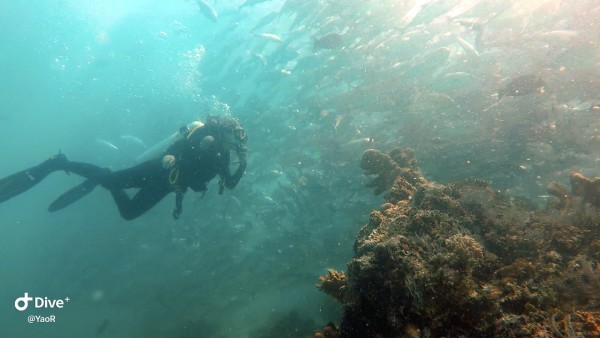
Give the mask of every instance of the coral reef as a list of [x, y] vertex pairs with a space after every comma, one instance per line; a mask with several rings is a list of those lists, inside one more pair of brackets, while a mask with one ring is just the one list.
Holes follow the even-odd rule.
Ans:
[[387, 190], [388, 192], [385, 199], [402, 200], [410, 199], [418, 186], [424, 181], [419, 169], [412, 149], [396, 149], [387, 154], [374, 149], [369, 149], [364, 152], [360, 165], [365, 175], [378, 175], [371, 182], [367, 183], [366, 187], [372, 187], [376, 196]]
[[346, 275], [332, 270], [320, 279], [319, 288], [343, 304], [344, 314], [340, 328], [340, 337], [397, 337], [478, 336], [495, 337], [518, 336], [600, 336], [600, 215], [589, 208], [573, 208], [578, 200], [595, 208], [598, 204], [596, 183], [578, 174], [571, 174], [572, 192], [558, 184], [551, 184], [548, 190], [558, 198], [558, 202], [551, 202], [546, 210], [535, 210], [530, 204], [506, 197], [490, 188], [485, 182], [475, 180], [446, 185], [429, 182], [422, 177], [411, 150], [403, 149], [386, 154], [375, 150], [366, 150], [360, 165], [367, 175], [379, 175], [367, 185], [377, 194], [387, 191], [384, 204], [370, 215], [370, 220], [359, 232], [354, 246], [355, 256], [349, 263]]
[[314, 337], [317, 338], [339, 338], [339, 332], [335, 325], [332, 323], [328, 323], [323, 330], [323, 332], [319, 332], [315, 333]]
[[573, 195], [581, 197], [583, 203], [588, 203], [595, 207], [600, 207], [600, 179], [596, 179], [592, 180], [582, 175], [581, 173], [575, 172], [570, 175], [570, 183], [571, 181]]
[[572, 210], [576, 205], [580, 208], [590, 205], [595, 208], [600, 207], [600, 179], [590, 179], [578, 172], [574, 172], [570, 174], [571, 191], [570, 192], [566, 186], [552, 181], [547, 187], [547, 192], [559, 199], [558, 205], [555, 202], [553, 207], [562, 211], [574, 211]]
[[331, 296], [341, 302], [343, 302], [345, 293], [346, 285], [346, 277], [344, 272], [340, 272], [332, 269], [328, 269], [328, 274], [320, 277], [317, 286], [318, 289]]

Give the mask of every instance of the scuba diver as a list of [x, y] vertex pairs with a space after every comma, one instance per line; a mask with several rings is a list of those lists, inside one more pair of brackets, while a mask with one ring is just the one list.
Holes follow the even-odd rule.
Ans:
[[[98, 185], [110, 191], [122, 217], [127, 220], [132, 220], [150, 209], [171, 192], [175, 192], [175, 208], [172, 215], [176, 220], [182, 212], [182, 203], [184, 195], [188, 188], [203, 195], [207, 190], [206, 184], [218, 175], [220, 179], [219, 195], [223, 193], [224, 188], [232, 189], [237, 185], [245, 171], [247, 160], [246, 134], [241, 124], [235, 119], [210, 116], [204, 124], [197, 121], [184, 126], [168, 140], [175, 139], [161, 155], [126, 169], [113, 172], [109, 169], [86, 163], [69, 161], [64, 154], [60, 153], [36, 166], [16, 173], [0, 180], [0, 202], [7, 200], [29, 189], [41, 181], [52, 172], [61, 170], [74, 173], [87, 179], [84, 182], [63, 194], [50, 205], [49, 211], [53, 212], [64, 208], [88, 194]], [[124, 189], [140, 188], [131, 198]], [[238, 167], [232, 174], [229, 167], [236, 162], [233, 157], [237, 157]]]

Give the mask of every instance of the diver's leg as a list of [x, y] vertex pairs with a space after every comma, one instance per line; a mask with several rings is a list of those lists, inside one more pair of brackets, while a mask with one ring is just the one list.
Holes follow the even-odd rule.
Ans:
[[[117, 204], [127, 208], [129, 199], [126, 193], [118, 190], [130, 188], [143, 187], [149, 180], [156, 179], [156, 174], [162, 172], [156, 163], [145, 163], [123, 170], [112, 172], [108, 169], [85, 163], [68, 161], [62, 169], [79, 175], [87, 178], [87, 180], [64, 193], [51, 203], [48, 209], [51, 212], [60, 210], [72, 204], [92, 192], [96, 186], [100, 184], [105, 188], [112, 192]], [[158, 182], [163, 180], [158, 176]]]
[[125, 191], [119, 189], [111, 190], [111, 193], [116, 203], [122, 217], [127, 220], [131, 220], [138, 217], [149, 210], [165, 197], [170, 191], [165, 185], [154, 186], [148, 185], [138, 191], [134, 197], [130, 198]]
[[129, 168], [110, 173], [106, 179], [102, 181], [102, 186], [110, 190], [119, 189], [142, 188], [150, 184], [147, 182], [162, 180], [162, 176], [166, 182], [166, 178], [160, 162], [155, 161], [148, 161]]
[[161, 174], [161, 167], [156, 161], [152, 162], [145, 162], [129, 168], [113, 172], [107, 168], [103, 168], [92, 164], [79, 162], [67, 161], [60, 169], [71, 172], [86, 178], [96, 181], [108, 190], [119, 189], [140, 188], [151, 178]]
[[[126, 169], [114, 172], [88, 163], [74, 162], [69, 161], [62, 169], [66, 170], [87, 178], [88, 180], [68, 191], [52, 203], [49, 208], [50, 211], [57, 211], [71, 204], [89, 193], [99, 184], [110, 191], [123, 218], [130, 220], [138, 217], [157, 203], [168, 194], [170, 190], [166, 183], [166, 178], [160, 161], [148, 161]], [[131, 188], [141, 188], [132, 200], [123, 189]]]
[[59, 169], [74, 173], [85, 178], [97, 180], [101, 182], [111, 171], [107, 168], [103, 168], [96, 165], [87, 163], [70, 161], [66, 161], [66, 163]]
[[16, 173], [1, 179], [0, 180], [0, 202], [5, 201], [29, 189], [41, 181], [49, 174], [54, 171], [61, 169], [67, 161], [66, 156], [62, 154], [59, 154], [52, 157], [38, 165]]
[[87, 178], [84, 182], [76, 186], [64, 193], [51, 203], [48, 209], [51, 212], [60, 210], [72, 204], [92, 192], [97, 185], [101, 185], [112, 193], [117, 204], [128, 210], [127, 207], [129, 199], [126, 193], [120, 190], [129, 188], [142, 187], [148, 182], [153, 179], [158, 179], [158, 182], [164, 181], [155, 175], [162, 173], [156, 163], [145, 163], [126, 169], [115, 172], [111, 172], [109, 169], [100, 167], [86, 163], [68, 161], [61, 169], [80, 175]]
[[93, 191], [95, 187], [105, 181], [110, 177], [111, 171], [106, 168], [102, 168], [98, 166], [91, 164], [79, 162], [65, 161], [66, 162], [61, 164], [60, 169], [68, 172], [72, 172], [86, 178], [87, 179], [83, 182], [64, 193], [51, 203], [48, 209], [51, 213], [62, 209], [70, 205], [84, 197]]

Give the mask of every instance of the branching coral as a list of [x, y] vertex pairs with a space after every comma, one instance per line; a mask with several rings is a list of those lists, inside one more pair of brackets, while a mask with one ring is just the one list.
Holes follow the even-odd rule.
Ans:
[[551, 182], [546, 188], [548, 193], [558, 198], [558, 203], [555, 208], [561, 210], [565, 210], [567, 209], [572, 205], [573, 197], [566, 186], [559, 184], [555, 182]]
[[[589, 204], [596, 208], [600, 208], [600, 179], [590, 179], [578, 172], [570, 173], [571, 193], [566, 186], [553, 182], [548, 185], [547, 190], [550, 194], [560, 199], [556, 208], [563, 211], [570, 209], [577, 204], [582, 205]], [[580, 203], [576, 203], [576, 201], [580, 201]]]
[[573, 195], [581, 197], [583, 203], [588, 203], [597, 208], [600, 207], [600, 179], [596, 179], [592, 180], [584, 176], [581, 173], [575, 172], [570, 175], [570, 180], [572, 188]]
[[319, 277], [319, 283], [317, 284], [317, 288], [327, 294], [331, 296], [341, 302], [345, 301], [344, 300], [344, 296], [346, 289], [346, 277], [344, 272], [336, 271], [332, 269], [328, 269], [328, 273], [325, 275]]

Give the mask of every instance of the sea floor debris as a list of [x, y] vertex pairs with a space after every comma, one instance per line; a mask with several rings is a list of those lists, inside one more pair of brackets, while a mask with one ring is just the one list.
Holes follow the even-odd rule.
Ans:
[[371, 149], [364, 153], [361, 166], [367, 175], [378, 175], [368, 185], [378, 194], [385, 192], [385, 202], [379, 210], [372, 211], [369, 222], [358, 233], [354, 247], [355, 257], [349, 261], [347, 273], [330, 270], [321, 278], [317, 287], [343, 304], [344, 312], [339, 331], [339, 337], [457, 337], [484, 336], [488, 337], [547, 336], [567, 337], [600, 336], [600, 215], [596, 209], [593, 181], [578, 174], [571, 175], [572, 191], [554, 182], [548, 190], [559, 198], [542, 210], [499, 193], [482, 181], [474, 180], [444, 185], [428, 181], [422, 176], [411, 149], [397, 149], [387, 153]]

